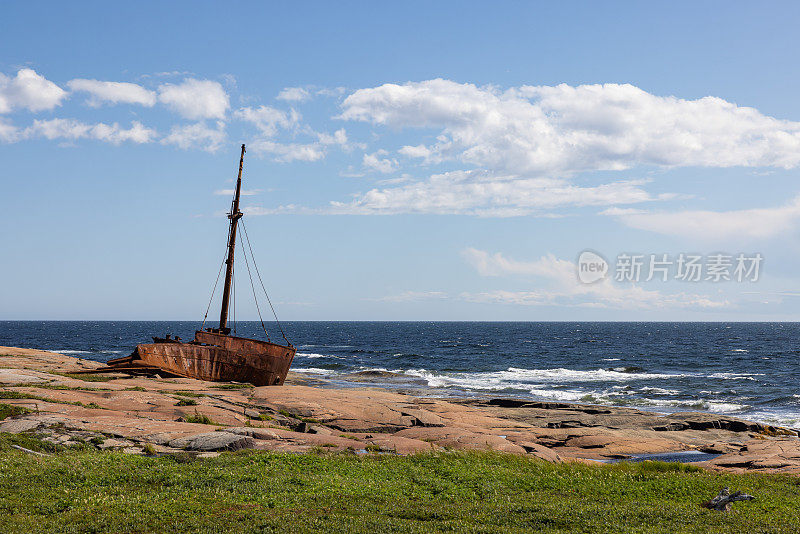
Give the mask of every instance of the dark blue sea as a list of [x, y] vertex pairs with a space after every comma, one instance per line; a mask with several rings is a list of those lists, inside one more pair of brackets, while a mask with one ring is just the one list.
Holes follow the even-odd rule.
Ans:
[[[687, 411], [708, 411], [800, 428], [800, 323], [687, 323], [423, 322], [283, 322], [287, 338], [299, 348], [292, 369], [313, 376], [322, 376], [346, 386], [368, 378], [372, 384], [437, 396], [510, 396], [555, 401], [621, 405], [664, 412]], [[191, 339], [198, 322], [82, 322], [0, 321], [0, 345], [43, 349], [101, 361], [131, 353], [136, 344], [167, 333]], [[265, 338], [258, 322], [237, 323], [238, 335]], [[280, 340], [280, 335], [271, 324], [270, 335]], [[363, 373], [376, 370], [395, 373]]]

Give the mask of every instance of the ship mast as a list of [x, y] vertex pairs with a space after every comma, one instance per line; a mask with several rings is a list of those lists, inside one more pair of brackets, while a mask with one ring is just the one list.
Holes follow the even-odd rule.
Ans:
[[227, 217], [230, 219], [230, 225], [228, 243], [228, 253], [226, 261], [226, 274], [221, 306], [219, 332], [225, 335], [231, 331], [227, 326], [230, 297], [234, 263], [234, 254], [236, 241], [237, 227], [237, 222], [244, 215], [239, 209], [239, 204], [241, 189], [243, 162], [245, 151], [245, 145], [242, 143], [238, 175], [234, 197], [231, 210]]

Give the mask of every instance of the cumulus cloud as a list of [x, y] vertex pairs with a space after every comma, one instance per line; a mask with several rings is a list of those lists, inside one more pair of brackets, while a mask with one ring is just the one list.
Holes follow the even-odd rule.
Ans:
[[302, 161], [309, 162], [318, 161], [324, 158], [326, 154], [324, 146], [320, 142], [301, 144], [303, 143], [279, 143], [263, 139], [254, 141], [250, 146], [253, 151], [267, 153], [273, 155], [277, 161], [287, 163], [295, 161]]
[[497, 176], [479, 171], [456, 171], [435, 175], [427, 180], [414, 182], [395, 187], [377, 188], [356, 196], [352, 202], [332, 202], [330, 212], [361, 214], [433, 213], [438, 214], [466, 214], [484, 216], [514, 216], [531, 214], [550, 209], [568, 206], [598, 206], [621, 205], [669, 198], [669, 195], [652, 196], [642, 188], [643, 180], [620, 181], [596, 186], [578, 186], [561, 179], [535, 178], [522, 178], [515, 176]]
[[501, 290], [473, 293], [462, 293], [460, 298], [473, 302], [483, 302], [525, 305], [545, 305], [552, 304], [588, 307], [630, 309], [685, 308], [721, 308], [730, 304], [726, 301], [716, 300], [704, 295], [683, 292], [668, 294], [634, 285], [617, 285], [609, 278], [590, 284], [581, 284], [576, 275], [576, 266], [574, 262], [557, 258], [552, 253], [533, 261], [525, 262], [510, 259], [499, 253], [493, 254], [469, 247], [462, 252], [463, 258], [483, 276], [529, 276], [544, 279], [549, 287], [532, 291], [513, 291]]
[[89, 124], [73, 119], [60, 119], [34, 120], [33, 124], [20, 133], [22, 138], [44, 138], [52, 140], [59, 139], [71, 140], [88, 139], [98, 140], [118, 145], [124, 142], [132, 142], [137, 144], [148, 143], [154, 140], [157, 134], [154, 130], [148, 128], [137, 121], [132, 122], [131, 127], [127, 129], [120, 127], [118, 123], [109, 124], [101, 123]]
[[189, 149], [196, 148], [208, 151], [213, 152], [220, 148], [226, 138], [224, 121], [216, 121], [216, 128], [209, 127], [205, 122], [201, 122], [185, 125], [174, 126], [168, 135], [161, 140], [161, 144], [169, 144], [174, 145], [182, 149]]
[[[259, 131], [259, 135], [249, 143], [250, 150], [254, 153], [270, 154], [276, 161], [287, 163], [298, 161], [312, 162], [322, 160], [327, 154], [327, 146], [338, 145], [344, 148], [349, 146], [346, 132], [344, 128], [337, 129], [333, 134], [317, 132], [310, 128], [300, 126], [301, 116], [296, 110], [283, 111], [266, 105], [262, 105], [258, 107], [246, 107], [238, 110], [233, 114], [236, 118], [254, 125]], [[312, 139], [306, 143], [296, 142], [289, 143], [276, 141], [275, 137], [283, 130], [291, 130], [294, 135], [301, 135]]]
[[568, 176], [581, 171], [628, 169], [639, 165], [728, 167], [741, 166], [796, 167], [800, 161], [800, 123], [772, 118], [756, 110], [713, 97], [691, 100], [653, 95], [629, 84], [526, 86], [505, 90], [437, 79], [400, 85], [388, 84], [356, 91], [344, 100], [340, 118], [399, 128], [431, 128], [439, 133], [434, 144], [405, 148], [406, 155], [459, 161], [498, 172], [526, 175]]
[[308, 100], [311, 96], [308, 90], [304, 88], [300, 87], [286, 87], [278, 94], [277, 99], [292, 102], [302, 102]]
[[263, 137], [273, 137], [277, 134], [279, 129], [288, 129], [295, 126], [299, 123], [301, 116], [294, 110], [287, 112], [268, 106], [264, 105], [257, 108], [251, 107], [245, 107], [236, 111], [234, 115], [241, 120], [255, 125]]
[[19, 109], [25, 109], [32, 111], [50, 110], [60, 105], [62, 100], [67, 96], [67, 92], [54, 83], [48, 80], [31, 69], [25, 68], [19, 70], [13, 78], [0, 73], [0, 113], [7, 113]]
[[17, 127], [13, 125], [10, 121], [0, 118], [0, 142], [10, 143], [15, 141], [18, 139], [19, 131]]
[[775, 207], [725, 211], [691, 210], [671, 212], [652, 212], [613, 208], [605, 210], [601, 213], [611, 216], [628, 226], [661, 234], [693, 238], [716, 239], [744, 238], [759, 239], [773, 237], [795, 228], [800, 220], [800, 196], [796, 196], [793, 200], [782, 206]]
[[384, 157], [389, 153], [385, 150], [381, 149], [374, 153], [370, 154], [364, 154], [362, 162], [363, 166], [383, 174], [388, 174], [396, 171], [398, 167], [398, 163], [396, 159]]
[[158, 89], [158, 101], [171, 109], [185, 118], [192, 120], [209, 119], [224, 119], [229, 106], [229, 97], [220, 83], [214, 81], [193, 79], [189, 78], [178, 84], [161, 84]]
[[102, 81], [91, 79], [73, 79], [66, 84], [74, 92], [87, 92], [90, 96], [87, 102], [90, 106], [97, 107], [105, 103], [114, 104], [124, 103], [131, 104], [136, 104], [148, 107], [152, 107], [156, 102], [156, 93], [134, 83]]

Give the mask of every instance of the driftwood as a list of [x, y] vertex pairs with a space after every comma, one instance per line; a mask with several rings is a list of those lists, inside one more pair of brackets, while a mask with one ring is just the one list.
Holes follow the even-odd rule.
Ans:
[[35, 451], [25, 448], [15, 444], [11, 444], [11, 447], [32, 455], [41, 456], [49, 456], [49, 455]]
[[737, 491], [731, 494], [728, 487], [724, 487], [715, 497], [703, 504], [704, 507], [714, 510], [721, 511], [728, 511], [731, 509], [732, 503], [737, 501], [754, 500], [754, 496]]

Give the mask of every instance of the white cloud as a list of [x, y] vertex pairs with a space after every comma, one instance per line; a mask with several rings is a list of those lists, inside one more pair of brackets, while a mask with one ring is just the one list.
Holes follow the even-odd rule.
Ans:
[[589, 307], [632, 309], [681, 308], [720, 308], [730, 304], [726, 301], [715, 300], [704, 295], [682, 292], [667, 295], [659, 291], [648, 290], [636, 285], [617, 285], [609, 278], [590, 284], [581, 284], [576, 275], [576, 267], [573, 262], [557, 258], [552, 253], [530, 262], [522, 262], [507, 258], [499, 253], [493, 254], [469, 247], [462, 252], [463, 258], [483, 276], [530, 276], [544, 279], [551, 287], [533, 291], [513, 291], [499, 290], [476, 293], [462, 293], [461, 298], [468, 301], [531, 305], [567, 305]]
[[[234, 114], [238, 119], [251, 123], [259, 130], [259, 136], [247, 145], [253, 153], [264, 153], [272, 155], [276, 161], [287, 163], [295, 161], [303, 161], [310, 162], [322, 160], [326, 155], [326, 146], [337, 145], [345, 149], [349, 147], [346, 132], [343, 127], [332, 134], [316, 132], [308, 127], [300, 128], [301, 115], [293, 109], [287, 112], [266, 105], [262, 105], [257, 108], [247, 107], [237, 110]], [[284, 143], [273, 140], [280, 131], [291, 129], [295, 135], [300, 134], [311, 137], [313, 141], [302, 143]]]
[[60, 105], [62, 100], [67, 96], [67, 92], [54, 83], [48, 80], [31, 69], [25, 68], [19, 70], [13, 78], [0, 73], [0, 113], [5, 113], [20, 109], [25, 109], [32, 111], [50, 110]]
[[43, 137], [50, 140], [59, 139], [73, 140], [86, 139], [94, 139], [118, 145], [124, 142], [131, 142], [139, 144], [148, 143], [154, 140], [157, 134], [154, 130], [147, 128], [137, 121], [133, 121], [129, 129], [121, 128], [117, 123], [109, 124], [101, 123], [89, 124], [73, 119], [53, 119], [49, 120], [34, 120], [33, 124], [21, 133], [22, 138], [32, 138]]
[[287, 87], [280, 92], [276, 98], [279, 100], [294, 102], [302, 102], [308, 100], [311, 96], [308, 90], [304, 88], [300, 87]]
[[345, 87], [340, 86], [333, 88], [323, 88], [316, 91], [317, 96], [318, 95], [330, 97], [339, 97], [345, 94], [347, 90]]
[[753, 108], [741, 107], [714, 96], [693, 100], [656, 96], [631, 85], [610, 84], [577, 86], [524, 86], [503, 91], [492, 88], [437, 79], [400, 85], [390, 84], [355, 91], [343, 101], [341, 119], [363, 121], [398, 128], [430, 128], [440, 132], [437, 142], [429, 146], [405, 147], [406, 155], [459, 161], [497, 172], [531, 176], [567, 176], [582, 171], [627, 169], [638, 165], [727, 167], [737, 166], [793, 168], [800, 162], [800, 123], [765, 116]]
[[256, 126], [264, 137], [274, 137], [278, 132], [279, 128], [284, 129], [288, 129], [296, 126], [299, 122], [301, 117], [296, 111], [292, 110], [288, 113], [266, 105], [263, 105], [257, 108], [247, 107], [237, 110], [234, 114], [237, 118], [250, 123]]
[[508, 258], [499, 253], [492, 254], [473, 248], [468, 248], [462, 251], [462, 255], [469, 264], [482, 276], [530, 275], [556, 279], [561, 283], [566, 285], [570, 282], [576, 281], [575, 264], [571, 261], [559, 259], [549, 254], [536, 261], [530, 262], [522, 262]]
[[346, 129], [342, 128], [336, 131], [332, 134], [311, 132], [316, 135], [320, 143], [324, 145], [339, 145], [345, 148], [349, 146], [348, 142], [348, 138], [345, 130]]
[[662, 234], [705, 239], [747, 238], [758, 239], [773, 237], [795, 228], [800, 220], [800, 195], [787, 204], [779, 207], [724, 211], [695, 210], [672, 212], [649, 212], [638, 210], [623, 210], [612, 208], [600, 213], [614, 217], [627, 226]]
[[156, 93], [145, 88], [137, 84], [125, 82], [118, 82], [100, 81], [92, 79], [73, 79], [66, 84], [73, 91], [78, 91], [87, 92], [91, 95], [88, 101], [89, 106], [97, 107], [105, 103], [116, 104], [122, 103], [135, 104], [151, 107], [156, 103]]
[[199, 122], [187, 125], [175, 126], [172, 128], [169, 135], [162, 139], [162, 144], [171, 144], [183, 149], [197, 148], [211, 152], [217, 151], [226, 139], [225, 128], [225, 123], [217, 120], [216, 129], [210, 127], [204, 122]]
[[374, 153], [370, 154], [364, 154], [362, 162], [363, 166], [384, 174], [388, 174], [396, 171], [398, 167], [398, 163], [396, 159], [391, 159], [383, 157], [389, 154], [386, 150], [381, 149]]
[[641, 187], [646, 182], [642, 180], [619, 181], [598, 186], [580, 187], [561, 179], [504, 177], [476, 171], [457, 171], [435, 175], [425, 181], [419, 181], [396, 187], [374, 189], [359, 195], [349, 203], [331, 202], [331, 212], [363, 214], [431, 213], [440, 214], [466, 214], [484, 216], [515, 216], [537, 213], [550, 209], [568, 206], [602, 206], [631, 204], [669, 198], [669, 194], [653, 197]]
[[324, 147], [321, 143], [315, 142], [316, 143], [300, 144], [296, 143], [284, 144], [262, 139], [254, 141], [250, 146], [254, 152], [262, 152], [272, 154], [277, 161], [287, 163], [295, 161], [302, 161], [309, 162], [318, 161], [324, 158], [326, 154]]
[[19, 132], [18, 128], [10, 122], [0, 117], [0, 142], [10, 143], [18, 140]]
[[185, 118], [195, 120], [210, 118], [224, 119], [229, 106], [229, 97], [220, 83], [208, 80], [199, 80], [189, 78], [178, 84], [163, 84], [159, 86], [158, 100]]

